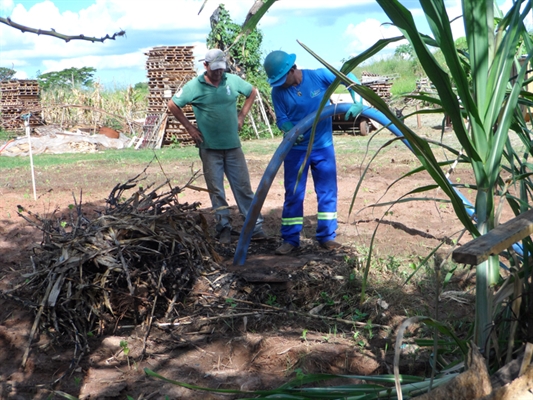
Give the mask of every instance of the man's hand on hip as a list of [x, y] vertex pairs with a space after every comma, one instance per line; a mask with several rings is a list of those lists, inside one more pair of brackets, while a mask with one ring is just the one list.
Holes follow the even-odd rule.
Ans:
[[203, 136], [199, 130], [193, 125], [187, 129], [187, 131], [188, 133], [195, 142], [198, 145], [202, 143], [203, 141]]

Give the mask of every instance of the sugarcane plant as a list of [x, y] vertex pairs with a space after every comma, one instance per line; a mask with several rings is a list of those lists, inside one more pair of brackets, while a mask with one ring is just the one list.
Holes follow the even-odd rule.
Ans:
[[[498, 213], [494, 199], [498, 196], [506, 201], [516, 216], [528, 209], [531, 196], [531, 165], [528, 159], [531, 153], [531, 131], [524, 119], [522, 108], [532, 106], [533, 95], [525, 89], [532, 78], [526, 79], [526, 72], [532, 56], [532, 42], [523, 21], [531, 11], [531, 1], [515, 0], [506, 15], [502, 15], [494, 0], [462, 1], [462, 7], [466, 38], [466, 50], [457, 48], [452, 34], [451, 23], [443, 0], [419, 1], [433, 36], [428, 36], [419, 32], [412, 15], [398, 0], [376, 0], [402, 35], [394, 38], [380, 40], [370, 48], [344, 63], [340, 71], [334, 68], [304, 44], [300, 44], [336, 75], [337, 79], [324, 96], [323, 107], [340, 82], [348, 84], [375, 108], [383, 113], [403, 134], [403, 140], [418, 158], [421, 164], [416, 171], [426, 171], [436, 183], [405, 194], [421, 193], [439, 187], [451, 203], [458, 218], [473, 238], [485, 234], [496, 226]], [[451, 149], [463, 163], [469, 163], [475, 178], [476, 198], [473, 207], [456, 190], [443, 171], [444, 162], [438, 161], [428, 140], [419, 136], [404, 124], [370, 88], [354, 83], [346, 75], [363, 62], [381, 51], [386, 45], [404, 39], [408, 40], [428, 77], [436, 89], [438, 95], [422, 94], [414, 97], [433, 105], [431, 112], [441, 112], [450, 117], [455, 135], [462, 149]], [[510, 295], [511, 303], [523, 293], [533, 296], [530, 280], [531, 268], [527, 261], [532, 241], [526, 237], [522, 245], [510, 249], [508, 261], [514, 272], [505, 284], [500, 274], [500, 259], [498, 255], [490, 256], [488, 260], [476, 266], [476, 309], [474, 338], [478, 346], [485, 351], [491, 348], [489, 341], [495, 315], [500, 306], [493, 299], [503, 300], [505, 291], [500, 290], [495, 298], [495, 290], [514, 281], [521, 282]], [[441, 49], [446, 65], [440, 65], [434, 55], [435, 49]], [[529, 313], [533, 301], [521, 302], [527, 308], [521, 312]], [[266, 1], [260, 14], [273, 5], [274, 1]], [[519, 141], [519, 147], [510, 140], [510, 131]], [[527, 334], [532, 341], [533, 328], [529, 326]], [[371, 264], [368, 256], [367, 270]], [[517, 73], [512, 76], [513, 66]]]
[[[377, 98], [361, 87], [361, 95], [382, 112], [400, 129], [422, 165], [452, 202], [456, 214], [473, 237], [485, 234], [497, 225], [497, 214], [494, 199], [499, 195], [504, 195], [515, 214], [519, 214], [529, 208], [531, 183], [528, 160], [530, 153], [530, 130], [525, 122], [520, 106], [530, 106], [532, 97], [525, 90], [526, 72], [531, 56], [531, 40], [523, 21], [531, 10], [531, 2], [517, 0], [505, 16], [500, 16], [493, 0], [471, 2], [466, 0], [462, 4], [467, 45], [467, 51], [460, 52], [456, 48], [447, 12], [443, 0], [420, 1], [433, 36], [429, 38], [419, 33], [410, 12], [396, 0], [376, 0], [392, 22], [413, 47], [424, 70], [436, 89], [438, 96], [420, 96], [423, 100], [433, 104], [451, 118], [454, 132], [464, 154], [461, 161], [470, 163], [475, 178], [477, 191], [473, 213], [466, 209], [464, 201], [446, 178], [427, 141], [410, 130]], [[489, 341], [496, 305], [493, 301], [495, 288], [501, 284], [499, 256], [495, 255], [476, 267], [476, 295], [475, 342], [484, 350], [490, 349]], [[514, 278], [521, 279], [528, 293], [528, 279], [532, 274], [526, 256], [522, 263], [514, 266], [519, 272]], [[339, 80], [347, 81], [343, 75], [365, 59], [363, 55], [347, 62], [338, 75]], [[438, 63], [430, 47], [439, 48], [445, 57], [446, 68]], [[521, 141], [521, 153], [510, 140], [509, 131], [514, 132]], [[527, 239], [521, 255], [527, 256], [530, 243]], [[514, 192], [507, 191], [510, 182], [517, 188]], [[520, 64], [518, 57], [522, 49], [525, 55]], [[515, 76], [511, 76], [513, 64], [518, 72]]]
[[[533, 95], [525, 89], [532, 78], [526, 79], [526, 72], [532, 56], [532, 42], [524, 23], [525, 18], [531, 11], [531, 1], [516, 0], [505, 16], [501, 14], [494, 0], [463, 1], [462, 6], [467, 46], [465, 51], [456, 48], [448, 15], [443, 0], [420, 1], [433, 37], [420, 34], [409, 10], [396, 0], [376, 0], [391, 21], [401, 31], [402, 36], [381, 40], [364, 52], [345, 63], [339, 72], [302, 43], [302, 46], [338, 76], [337, 80], [323, 98], [328, 99], [340, 82], [348, 84], [374, 107], [380, 111], [401, 131], [404, 140], [420, 160], [421, 166], [417, 169], [427, 171], [436, 184], [416, 189], [416, 193], [433, 190], [437, 185], [450, 200], [457, 217], [474, 238], [484, 234], [496, 227], [498, 214], [494, 199], [498, 196], [506, 201], [516, 215], [526, 211], [531, 198], [531, 165], [528, 159], [531, 153], [531, 131], [524, 119], [522, 109], [531, 107]], [[414, 50], [424, 70], [436, 89], [438, 96], [420, 95], [415, 97], [436, 106], [431, 112], [440, 111], [449, 116], [453, 125], [453, 131], [462, 148], [455, 151], [461, 162], [470, 164], [475, 179], [476, 197], [473, 207], [456, 191], [442, 169], [444, 164], [437, 161], [429, 142], [407, 127], [370, 88], [355, 84], [345, 75], [358, 65], [376, 54], [388, 44], [406, 38]], [[521, 245], [510, 249], [508, 260], [513, 272], [505, 282], [500, 275], [500, 259], [498, 255], [491, 256], [484, 262], [476, 266], [476, 309], [474, 338], [479, 347], [489, 353], [491, 332], [515, 332], [502, 326], [493, 328], [493, 322], [497, 312], [504, 309], [516, 323], [520, 312], [527, 317], [531, 313], [533, 290], [530, 283], [531, 267], [527, 261], [532, 241], [527, 237]], [[441, 49], [446, 65], [439, 64], [433, 53], [433, 49]], [[515, 304], [523, 295], [528, 294], [521, 310]], [[527, 325], [525, 334], [531, 341], [533, 328]], [[501, 305], [504, 299], [515, 306], [502, 309]], [[519, 146], [510, 140], [509, 132], [518, 140]], [[516, 290], [507, 291], [512, 281]], [[510, 343], [514, 342], [512, 337], [507, 337]], [[512, 77], [513, 66], [517, 73]], [[509, 319], [502, 315], [502, 322]]]

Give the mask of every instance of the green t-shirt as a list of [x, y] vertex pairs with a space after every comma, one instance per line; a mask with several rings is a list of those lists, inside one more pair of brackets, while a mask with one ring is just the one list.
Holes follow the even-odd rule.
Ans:
[[198, 128], [203, 136], [204, 140], [200, 147], [210, 149], [225, 150], [241, 147], [238, 131], [238, 116], [236, 103], [239, 95], [250, 96], [253, 86], [235, 74], [224, 73], [219, 86], [215, 87], [207, 82], [203, 74], [187, 83], [172, 99], [177, 106], [181, 108], [188, 104], [192, 105]]

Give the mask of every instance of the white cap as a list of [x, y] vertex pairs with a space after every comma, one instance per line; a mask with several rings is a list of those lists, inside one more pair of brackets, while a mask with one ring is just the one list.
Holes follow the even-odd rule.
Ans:
[[211, 49], [206, 53], [204, 61], [207, 62], [212, 70], [221, 69], [226, 69], [226, 57], [223, 51], [219, 49]]

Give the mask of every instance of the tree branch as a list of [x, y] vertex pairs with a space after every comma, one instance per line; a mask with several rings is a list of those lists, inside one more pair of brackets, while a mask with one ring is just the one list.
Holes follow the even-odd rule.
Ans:
[[58, 33], [52, 28], [50, 31], [32, 28], [14, 22], [9, 18], [0, 17], [0, 22], [5, 24], [22, 32], [29, 32], [34, 33], [38, 35], [46, 35], [55, 37], [64, 40], [68, 42], [71, 40], [84, 40], [94, 42], [102, 42], [102, 43], [106, 40], [114, 40], [118, 36], [124, 36], [126, 32], [122, 30], [113, 34], [112, 36], [106, 34], [106, 36], [100, 38], [92, 37], [88, 37], [82, 34], [75, 36], [71, 36]]

